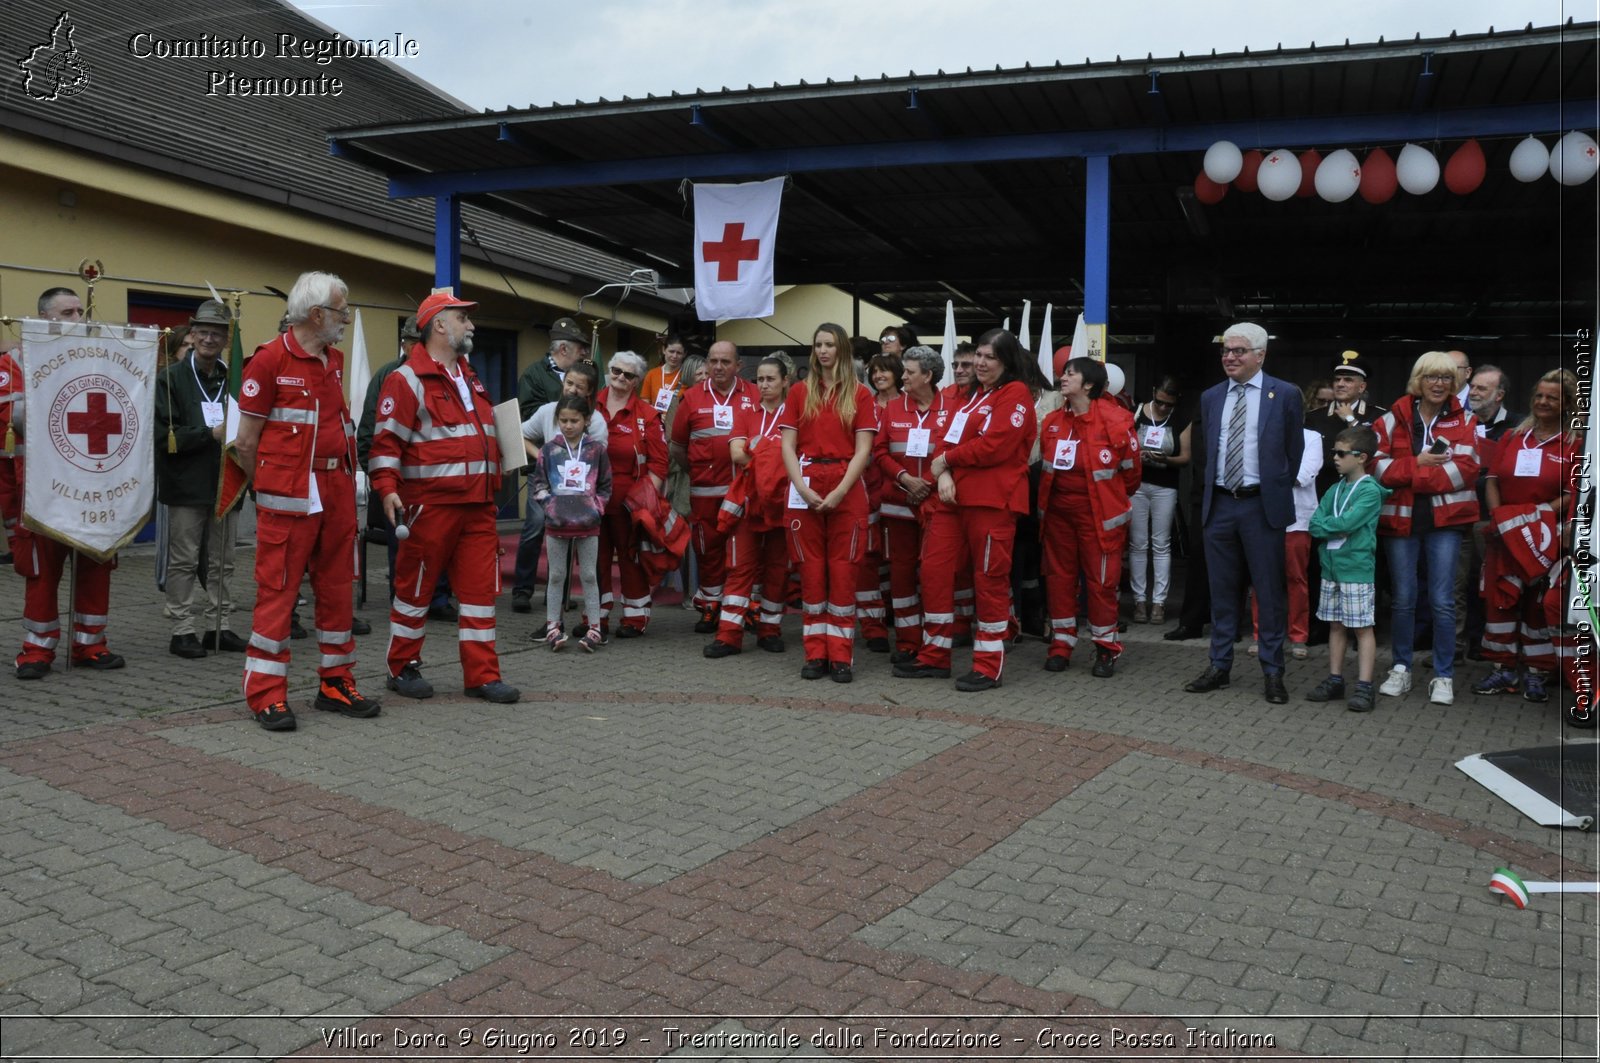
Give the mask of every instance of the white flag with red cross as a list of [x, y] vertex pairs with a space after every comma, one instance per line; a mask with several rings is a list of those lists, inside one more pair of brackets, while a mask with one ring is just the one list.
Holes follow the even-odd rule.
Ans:
[[137, 534], [150, 516], [154, 500], [154, 392], [159, 334], [157, 329], [28, 319], [21, 321], [26, 447], [22, 519], [27, 528], [105, 561]]
[[784, 177], [764, 181], [733, 185], [697, 184], [694, 188], [695, 237], [694, 244], [694, 286], [697, 317], [705, 321], [770, 317], [774, 308], [774, 249]]

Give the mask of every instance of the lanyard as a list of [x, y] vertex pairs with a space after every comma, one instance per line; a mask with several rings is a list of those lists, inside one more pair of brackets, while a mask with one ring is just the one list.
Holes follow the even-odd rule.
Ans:
[[1368, 476], [1364, 472], [1357, 480], [1349, 484], [1349, 489], [1344, 492], [1342, 501], [1339, 489], [1339, 484], [1335, 485], [1331, 502], [1332, 516], [1337, 519], [1347, 507], [1361, 481]]
[[675, 373], [670, 381], [667, 380], [664, 368], [663, 369], [661, 388], [665, 390], [676, 391], [678, 382], [681, 377], [682, 369]]
[[1433, 427], [1441, 415], [1441, 411], [1423, 425], [1423, 434], [1422, 441], [1425, 448], [1431, 446], [1434, 439]]
[[575, 452], [564, 433], [559, 433], [561, 440], [569, 455], [569, 461], [575, 462], [579, 460], [582, 448], [581, 437], [580, 435], [579, 449]]
[[765, 407], [761, 406], [761, 417], [760, 430], [757, 438], [766, 438], [770, 427], [775, 426], [779, 417], [783, 414], [786, 403], [781, 401], [779, 405], [772, 413], [772, 418], [769, 422]]
[[928, 410], [918, 412], [914, 401], [907, 395], [906, 400], [908, 411], [916, 417], [917, 421], [917, 429], [922, 429], [926, 419], [933, 411], [934, 402], [937, 398], [930, 401]]
[[1169, 410], [1167, 417], [1162, 421], [1158, 423], [1153, 421], [1153, 417], [1146, 415], [1146, 421], [1148, 427], [1165, 427], [1170, 421], [1173, 412]]
[[731, 385], [728, 393], [726, 399], [719, 399], [716, 390], [708, 380], [705, 385], [712, 398], [714, 406], [722, 408], [730, 407], [731, 403], [731, 398], [737, 388], [737, 384]]
[[1536, 443], [1531, 447], [1528, 445], [1533, 435], [1533, 430], [1529, 429], [1524, 435], [1521, 444], [1521, 449], [1525, 451], [1530, 450], [1538, 450], [1542, 448], [1553, 440], [1559, 437], [1559, 432], [1543, 440]]
[[984, 398], [991, 394], [994, 389], [990, 389], [987, 391], [980, 391], [965, 405], [961, 409], [959, 413], [965, 414], [972, 410], [981, 403]]
[[208, 394], [198, 375], [194, 362], [194, 358], [190, 356], [191, 368], [195, 381], [204, 401], [208, 403], [215, 403], [220, 401], [226, 387], [226, 379], [218, 385], [216, 396]]

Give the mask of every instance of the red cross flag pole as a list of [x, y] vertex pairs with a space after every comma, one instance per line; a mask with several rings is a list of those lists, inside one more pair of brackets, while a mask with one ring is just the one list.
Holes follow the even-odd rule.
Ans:
[[784, 177], [764, 181], [734, 185], [699, 184], [694, 187], [695, 239], [693, 256], [696, 314], [703, 321], [768, 317], [773, 313], [775, 243]]

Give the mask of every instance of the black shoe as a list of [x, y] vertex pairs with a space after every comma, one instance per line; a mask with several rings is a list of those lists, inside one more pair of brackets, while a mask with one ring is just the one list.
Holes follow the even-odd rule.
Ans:
[[350, 718], [372, 718], [381, 713], [381, 702], [366, 698], [358, 692], [353, 682], [341, 677], [321, 680], [313, 706], [319, 710], [335, 712]]
[[914, 657], [909, 663], [893, 666], [893, 676], [900, 678], [921, 679], [938, 678], [949, 678], [952, 672], [948, 667], [942, 668], [919, 663]]
[[1184, 641], [1199, 638], [1203, 633], [1201, 629], [1188, 627], [1181, 625], [1162, 635], [1163, 641]]
[[201, 641], [194, 633], [173, 635], [169, 644], [169, 653], [187, 659], [202, 659], [207, 656], [206, 649], [202, 646]]
[[891, 656], [890, 660], [892, 665], [899, 665], [913, 663], [916, 659], [917, 655], [916, 651], [905, 651], [897, 650]]
[[514, 591], [512, 597], [512, 612], [525, 614], [532, 612], [531, 593], [520, 591]]
[[1264, 697], [1271, 704], [1285, 704], [1289, 700], [1282, 675], [1265, 675], [1264, 680]]
[[997, 688], [1002, 684], [999, 679], [986, 676], [973, 671], [956, 680], [955, 687], [958, 691], [969, 692], [978, 692]]
[[74, 667], [85, 667], [99, 671], [115, 670], [124, 668], [126, 663], [125, 659], [117, 654], [102, 649], [100, 653], [84, 658], [73, 660]]
[[52, 670], [50, 662], [36, 660], [18, 664], [16, 668], [16, 677], [20, 680], [37, 680], [42, 678]]
[[847, 664], [835, 664], [831, 666], [830, 673], [831, 678], [835, 683], [846, 684], [853, 681], [853, 672], [851, 666]]
[[809, 680], [817, 680], [828, 674], [829, 669], [828, 662], [824, 659], [810, 659], [805, 662], [800, 673], [802, 679]]
[[707, 644], [703, 650], [703, 657], [710, 659], [719, 659], [742, 653], [742, 647], [733, 645], [719, 640], [715, 640]]
[[1227, 687], [1230, 682], [1230, 672], [1213, 666], [1208, 666], [1198, 677], [1184, 686], [1185, 691], [1193, 693], [1204, 693]]
[[700, 618], [694, 627], [695, 633], [704, 634], [714, 634], [719, 626], [720, 606], [713, 606], [702, 610]]
[[1096, 658], [1091, 670], [1093, 676], [1103, 678], [1114, 676], [1114, 656], [1110, 651], [1099, 648], [1096, 652]]
[[372, 628], [371, 624], [363, 618], [356, 617], [352, 619], [352, 625], [351, 630], [353, 635], [365, 636], [371, 634]]
[[308, 638], [308, 633], [302, 624], [296, 612], [291, 615], [290, 638], [293, 640], [302, 640]]
[[433, 697], [434, 690], [430, 683], [422, 676], [417, 662], [413, 661], [405, 665], [398, 675], [387, 677], [386, 687], [408, 698], [423, 699]]
[[459, 614], [458, 609], [447, 600], [442, 602], [431, 604], [428, 609], [427, 615], [429, 619], [447, 622], [458, 622]]
[[1070, 667], [1070, 658], [1065, 656], [1053, 655], [1047, 657], [1043, 666], [1045, 671], [1058, 673], [1065, 671]]
[[645, 632], [643, 628], [631, 626], [625, 624], [618, 629], [616, 636], [619, 639], [630, 639], [644, 636]]
[[758, 639], [757, 644], [758, 648], [767, 652], [780, 654], [786, 652], [786, 647], [784, 641], [781, 636], [766, 636]]
[[891, 648], [889, 641], [886, 637], [877, 637], [866, 640], [865, 646], [868, 651], [876, 653], [889, 653]]
[[215, 650], [219, 648], [226, 652], [244, 652], [248, 646], [247, 641], [228, 629], [223, 629], [219, 640], [215, 631], [207, 631], [201, 640], [204, 650]]
[[284, 701], [272, 704], [254, 714], [257, 722], [264, 729], [270, 731], [294, 731], [297, 726], [297, 721], [292, 711]]
[[517, 702], [520, 698], [520, 691], [500, 680], [495, 680], [480, 686], [465, 688], [464, 692], [467, 696], [486, 700], [493, 703], [502, 704], [509, 704]]
[[1124, 619], [1119, 619], [1117, 626], [1118, 633], [1127, 633], [1129, 626], [1128, 621]]

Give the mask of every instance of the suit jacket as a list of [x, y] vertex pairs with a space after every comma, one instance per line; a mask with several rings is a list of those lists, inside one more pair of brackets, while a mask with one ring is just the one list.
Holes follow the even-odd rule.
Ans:
[[[1293, 523], [1295, 517], [1293, 487], [1304, 451], [1302, 394], [1297, 386], [1263, 373], [1260, 378], [1262, 387], [1256, 431], [1263, 512], [1269, 526], [1281, 530]], [[1202, 524], [1208, 521], [1219, 460], [1218, 447], [1222, 429], [1222, 413], [1232, 380], [1224, 380], [1203, 392], [1200, 405], [1204, 444], [1200, 474], [1202, 478]]]

